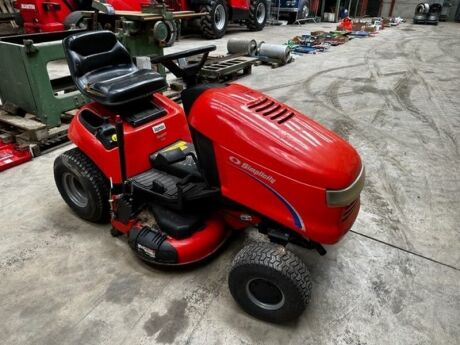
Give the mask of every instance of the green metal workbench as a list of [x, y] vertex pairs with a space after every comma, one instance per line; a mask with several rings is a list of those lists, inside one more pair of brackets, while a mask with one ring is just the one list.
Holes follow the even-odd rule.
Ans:
[[63, 77], [55, 79], [51, 79], [48, 73], [47, 67], [50, 62], [64, 59], [64, 52], [62, 46], [62, 39], [73, 33], [69, 31], [56, 33], [45, 33], [29, 35], [22, 35], [0, 38], [0, 76], [0, 97], [4, 107], [7, 111], [34, 114], [38, 120], [49, 127], [59, 126], [61, 122], [61, 113], [76, 108], [88, 101], [85, 97], [75, 90], [70, 76]]

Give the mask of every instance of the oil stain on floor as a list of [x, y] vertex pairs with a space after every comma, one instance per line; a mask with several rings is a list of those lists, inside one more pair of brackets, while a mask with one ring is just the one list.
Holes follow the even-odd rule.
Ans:
[[149, 337], [156, 335], [156, 342], [164, 344], [171, 344], [175, 342], [176, 337], [180, 334], [182, 330], [188, 328], [189, 319], [185, 312], [188, 304], [185, 299], [173, 300], [165, 313], [161, 315], [154, 311], [144, 325], [144, 329]]

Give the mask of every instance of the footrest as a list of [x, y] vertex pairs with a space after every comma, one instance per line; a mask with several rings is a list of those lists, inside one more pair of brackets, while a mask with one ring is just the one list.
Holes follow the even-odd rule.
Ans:
[[151, 169], [130, 179], [135, 193], [140, 194], [145, 201], [155, 201], [174, 206], [176, 203], [178, 207], [185, 201], [191, 201], [208, 198], [218, 195], [219, 191], [217, 188], [210, 188], [203, 182], [188, 182], [181, 186], [182, 196], [179, 195], [177, 185], [182, 179], [162, 171], [155, 169]]
[[177, 197], [177, 188], [176, 184], [181, 180], [174, 176], [161, 171], [155, 169], [151, 169], [132, 178], [131, 179], [134, 186], [143, 190], [155, 193], [152, 190], [153, 181], [163, 186], [165, 190], [163, 193], [157, 193], [173, 199]]

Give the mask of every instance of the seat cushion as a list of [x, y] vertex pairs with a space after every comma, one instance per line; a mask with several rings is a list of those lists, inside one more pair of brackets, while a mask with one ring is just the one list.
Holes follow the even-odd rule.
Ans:
[[132, 68], [106, 68], [94, 71], [85, 75], [85, 91], [101, 103], [107, 105], [117, 105], [146, 97], [164, 88], [166, 85], [164, 78], [158, 73], [151, 70], [143, 69], [140, 70]]

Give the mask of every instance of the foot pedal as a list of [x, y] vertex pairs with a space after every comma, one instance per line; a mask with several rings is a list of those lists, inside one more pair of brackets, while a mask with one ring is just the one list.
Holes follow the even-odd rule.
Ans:
[[163, 194], [166, 190], [165, 186], [163, 184], [156, 180], [153, 180], [152, 183], [151, 190], [154, 192], [161, 194]]

